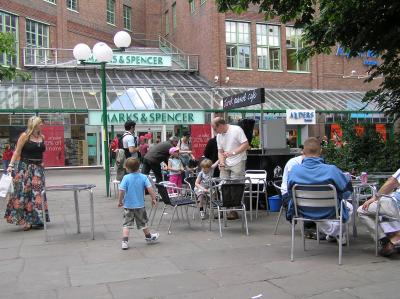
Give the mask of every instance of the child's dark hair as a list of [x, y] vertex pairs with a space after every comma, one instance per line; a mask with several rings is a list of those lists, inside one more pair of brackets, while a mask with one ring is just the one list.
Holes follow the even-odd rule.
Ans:
[[212, 165], [213, 164], [211, 160], [209, 159], [203, 159], [200, 164], [200, 167], [203, 168], [210, 168]]
[[125, 165], [126, 169], [130, 172], [135, 172], [139, 170], [140, 165], [140, 161], [138, 159], [130, 157], [126, 160]]

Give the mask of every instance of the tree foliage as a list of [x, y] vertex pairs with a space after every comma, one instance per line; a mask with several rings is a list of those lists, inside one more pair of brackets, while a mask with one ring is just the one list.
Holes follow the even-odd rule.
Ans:
[[[15, 66], [4, 65], [0, 65], [0, 81], [7, 80], [12, 80], [18, 77], [19, 77], [24, 80], [28, 80], [30, 77], [29, 73], [18, 70]], [[0, 32], [0, 54], [13, 55], [15, 54], [14, 46], [15, 44], [15, 39], [13, 34], [11, 33], [4, 33]]]
[[391, 140], [383, 141], [380, 134], [376, 132], [374, 124], [364, 124], [364, 134], [360, 136], [356, 134], [355, 127], [355, 123], [350, 121], [341, 123], [343, 135], [341, 140], [344, 146], [340, 147], [336, 147], [332, 141], [329, 142], [327, 147], [323, 149], [323, 154], [327, 163], [334, 164], [344, 171], [359, 173], [363, 171], [372, 172], [393, 172], [398, 169], [400, 161], [400, 143], [398, 138]]
[[400, 17], [400, 0], [395, 0], [216, 0], [220, 12], [231, 11], [238, 13], [246, 11], [251, 4], [259, 5], [259, 12], [265, 14], [266, 20], [278, 16], [283, 23], [294, 21], [296, 27], [302, 27], [304, 34], [303, 38], [306, 45], [298, 54], [298, 60], [303, 61], [317, 54], [331, 54], [332, 47], [339, 44], [347, 50], [350, 57], [354, 57], [361, 53], [371, 51], [380, 57], [383, 61], [380, 65], [370, 67], [366, 82], [370, 82], [375, 78], [383, 76], [383, 80], [378, 89], [367, 92], [363, 100], [367, 102], [375, 102], [380, 110], [396, 118], [400, 118]]

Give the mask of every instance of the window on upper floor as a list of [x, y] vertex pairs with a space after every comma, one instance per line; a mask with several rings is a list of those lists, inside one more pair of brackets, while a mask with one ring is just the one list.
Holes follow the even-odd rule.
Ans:
[[173, 30], [175, 31], [177, 27], [176, 8], [176, 3], [175, 1], [172, 5], [172, 20]]
[[115, 25], [115, 7], [116, 5], [115, 0], [107, 0], [107, 23], [114, 25]]
[[169, 12], [168, 10], [164, 13], [165, 25], [165, 34], [168, 35], [170, 31], [170, 23], [169, 16]]
[[196, 9], [195, 0], [189, 0], [190, 9], [190, 13], [192, 14], [194, 13]]
[[124, 5], [123, 6], [123, 17], [124, 29], [131, 30], [131, 22], [132, 14], [131, 7]]
[[74, 11], [78, 11], [78, 0], [67, 0], [67, 8]]
[[49, 25], [38, 22], [30, 19], [26, 19], [26, 47], [31, 49], [28, 49], [25, 56], [26, 62], [36, 64], [44, 64], [50, 59], [49, 46]]
[[251, 65], [250, 55], [251, 51], [250, 28], [250, 23], [243, 22], [229, 21], [225, 21], [226, 37], [226, 46], [227, 68], [250, 69]]
[[281, 51], [280, 30], [280, 26], [276, 25], [260, 24], [256, 24], [257, 46], [257, 51], [258, 69], [263, 70], [281, 70]]
[[52, 4], [56, 4], [56, 0], [45, 0], [43, 1], [48, 2]]
[[302, 40], [302, 29], [297, 29], [293, 27], [286, 27], [286, 41], [287, 63], [287, 71], [309, 72], [309, 60], [302, 63], [299, 62], [296, 57], [298, 51], [304, 47], [304, 44]]
[[15, 38], [14, 50], [14, 54], [10, 55], [6, 55], [5, 53], [1, 53], [0, 56], [0, 64], [3, 65], [13, 65], [19, 67], [19, 46], [18, 48], [19, 43], [18, 26], [18, 17], [12, 14], [0, 11], [0, 32], [4, 33], [9, 32], [13, 34]]

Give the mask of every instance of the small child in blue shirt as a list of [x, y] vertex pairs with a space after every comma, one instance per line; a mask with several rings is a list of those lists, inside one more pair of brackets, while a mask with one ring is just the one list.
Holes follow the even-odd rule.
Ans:
[[123, 250], [129, 249], [128, 248], [129, 229], [133, 227], [134, 222], [136, 222], [137, 229], [142, 229], [144, 233], [146, 242], [155, 242], [159, 237], [159, 233], [151, 233], [147, 225], [148, 220], [145, 207], [144, 200], [145, 190], [147, 190], [152, 199], [152, 206], [156, 206], [156, 195], [152, 188], [148, 177], [138, 172], [140, 164], [140, 160], [133, 158], [127, 158], [125, 166], [128, 173], [125, 175], [122, 180], [119, 187], [119, 198], [118, 207], [124, 207], [123, 217], [124, 216], [123, 230], [122, 247]]

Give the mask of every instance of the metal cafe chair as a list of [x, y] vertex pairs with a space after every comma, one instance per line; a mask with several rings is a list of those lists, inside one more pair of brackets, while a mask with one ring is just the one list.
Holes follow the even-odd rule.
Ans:
[[[340, 227], [338, 247], [339, 245], [339, 265], [342, 265], [342, 236], [343, 230], [342, 211], [345, 207], [344, 204], [344, 200], [340, 200], [340, 209], [339, 207], [339, 203], [335, 186], [330, 184], [324, 185], [301, 185], [295, 184], [292, 189], [292, 195], [295, 214], [292, 219], [291, 248], [291, 261], [294, 261], [295, 226], [298, 221], [300, 223], [303, 246], [304, 251], [305, 249], [304, 221], [311, 221], [316, 223], [317, 235], [317, 240], [319, 244], [319, 236], [318, 231], [320, 222], [328, 220], [338, 222], [339, 222]], [[331, 208], [335, 210], [335, 216], [331, 218], [313, 219], [302, 216], [302, 209], [320, 209], [322, 208]], [[349, 237], [348, 235], [349, 227], [348, 222], [346, 224], [347, 228], [346, 232], [347, 242], [347, 246], [349, 246]]]
[[255, 192], [256, 196], [256, 220], [258, 217], [258, 207], [260, 194], [265, 194], [267, 209], [268, 211], [268, 203], [266, 191], [267, 191], [267, 172], [264, 170], [246, 170], [245, 175], [245, 176], [251, 184], [248, 190], [245, 191], [245, 195], [250, 197], [250, 220], [252, 220], [252, 213], [253, 215], [252, 206], [252, 196]]
[[246, 212], [246, 208], [244, 202], [244, 196], [246, 185], [243, 180], [227, 180], [220, 183], [218, 187], [220, 194], [220, 200], [214, 201], [218, 212], [218, 216], [220, 236], [222, 239], [221, 211], [224, 219], [225, 227], [227, 226], [226, 219], [226, 211], [242, 211], [242, 229], [244, 229], [245, 227], [246, 235], [249, 235], [248, 228]]
[[[161, 199], [164, 204], [162, 212], [157, 228], [158, 229], [162, 221], [166, 208], [169, 206], [173, 208], [173, 212], [171, 218], [168, 228], [168, 234], [171, 234], [171, 230], [172, 222], [174, 218], [177, 207], [181, 207], [186, 206], [186, 216], [189, 227], [190, 227], [190, 222], [188, 214], [188, 208], [191, 204], [192, 206], [196, 204], [194, 197], [191, 191], [187, 189], [169, 186], [168, 187], [163, 184], [157, 183], [155, 184]], [[172, 197], [170, 191], [169, 193], [167, 189], [173, 188], [175, 192], [173, 192], [179, 195]]]
[[[273, 234], [276, 235], [277, 233], [278, 226], [282, 215], [285, 212], [286, 208], [284, 205], [284, 204], [282, 201], [282, 205], [281, 205], [277, 220], [275, 225], [274, 232]], [[271, 181], [271, 183], [274, 187], [276, 189], [277, 193], [283, 201], [281, 193], [281, 186], [282, 180], [274, 180], [276, 181]]]

